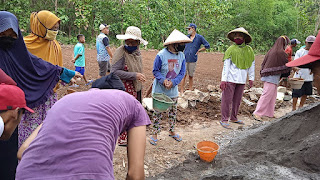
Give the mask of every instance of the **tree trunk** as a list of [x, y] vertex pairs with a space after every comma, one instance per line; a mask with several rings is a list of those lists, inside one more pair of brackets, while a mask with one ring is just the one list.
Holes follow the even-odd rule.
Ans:
[[[317, 15], [317, 19], [315, 25], [315, 29], [314, 34], [316, 37], [318, 30], [318, 29], [320, 22], [320, 7], [319, 5], [319, 10]], [[320, 6], [320, 3], [319, 4]]]
[[55, 13], [57, 13], [58, 4], [58, 0], [55, 0]]

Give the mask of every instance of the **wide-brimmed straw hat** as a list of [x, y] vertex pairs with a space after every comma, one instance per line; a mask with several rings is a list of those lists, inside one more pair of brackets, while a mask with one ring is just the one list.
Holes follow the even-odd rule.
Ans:
[[291, 67], [301, 66], [307, 64], [311, 63], [315, 61], [320, 60], [320, 29], [318, 33], [318, 34], [309, 51], [308, 54], [301, 57], [286, 64], [286, 66]]
[[125, 34], [123, 35], [116, 35], [116, 38], [121, 40], [125, 40], [129, 39], [138, 40], [145, 45], [149, 44], [148, 43], [147, 41], [142, 38], [141, 34], [141, 30], [137, 27], [133, 26], [129, 26], [126, 30]]
[[170, 44], [181, 43], [188, 43], [192, 42], [191, 39], [181, 32], [175, 29], [174, 29], [166, 40], [163, 45], [165, 46]]
[[238, 28], [237, 28], [229, 32], [227, 36], [231, 41], [234, 41], [234, 36], [236, 32], [240, 32], [245, 34], [244, 41], [245, 39], [245, 43], [250, 43], [252, 41], [252, 37], [251, 36], [248, 32], [249, 31], [247, 31], [242, 27]]

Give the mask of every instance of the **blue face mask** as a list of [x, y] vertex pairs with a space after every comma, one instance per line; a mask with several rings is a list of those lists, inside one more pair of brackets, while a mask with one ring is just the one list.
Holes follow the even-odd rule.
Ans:
[[136, 50], [137, 50], [138, 47], [136, 46], [130, 46], [126, 45], [124, 46], [126, 50], [130, 53], [131, 53]]

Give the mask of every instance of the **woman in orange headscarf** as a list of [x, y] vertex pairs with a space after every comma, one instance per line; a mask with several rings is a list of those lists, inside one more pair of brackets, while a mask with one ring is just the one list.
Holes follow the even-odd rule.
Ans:
[[[31, 32], [28, 36], [24, 37], [25, 44], [29, 52], [38, 57], [54, 65], [63, 66], [61, 48], [57, 40], [56, 41], [56, 36], [58, 33], [60, 23], [60, 19], [55, 15], [49, 11], [44, 10], [37, 12], [33, 12], [30, 17], [30, 26]], [[18, 129], [19, 141], [18, 143], [19, 147], [35, 128], [46, 118], [47, 112], [54, 104], [58, 100], [57, 95], [55, 92], [59, 87], [59, 82], [53, 90], [53, 93], [49, 94], [46, 102], [41, 104], [33, 109], [36, 113], [25, 113], [20, 122]]]
[[24, 37], [24, 39], [27, 49], [34, 55], [55, 65], [63, 66], [62, 59], [62, 55], [61, 48], [56, 38], [58, 31], [60, 23], [60, 19], [55, 15], [49, 11], [44, 10], [37, 12], [33, 12], [30, 17], [30, 26], [31, 32], [28, 36]]

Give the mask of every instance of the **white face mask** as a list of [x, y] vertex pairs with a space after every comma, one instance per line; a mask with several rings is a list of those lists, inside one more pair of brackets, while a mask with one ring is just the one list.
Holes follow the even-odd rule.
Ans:
[[189, 31], [188, 29], [188, 33], [190, 36], [193, 32], [193, 30], [191, 28]]

